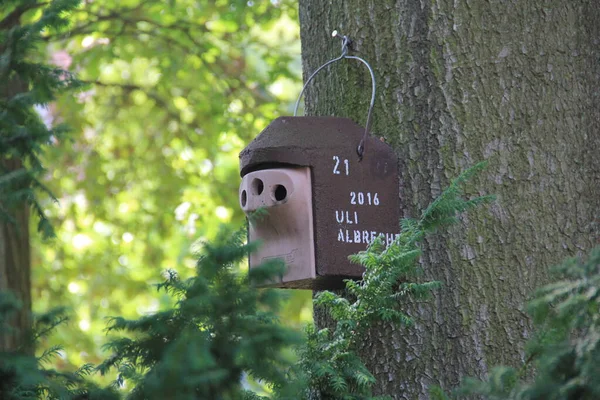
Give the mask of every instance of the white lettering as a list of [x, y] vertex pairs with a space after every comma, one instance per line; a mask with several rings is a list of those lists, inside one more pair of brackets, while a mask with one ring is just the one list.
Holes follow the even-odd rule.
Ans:
[[352, 219], [351, 221], [349, 217], [349, 213], [347, 210], [345, 213], [345, 217], [346, 223], [351, 224], [353, 224]]
[[374, 192], [375, 193], [369, 192], [356, 192], [352, 191], [348, 194], [350, 194], [350, 205], [370, 205], [378, 206], [380, 203], [378, 193]]
[[[342, 174], [339, 168], [340, 164], [340, 160], [339, 156], [333, 156], [333, 158], [332, 158], [335, 163], [333, 169], [333, 174], [336, 175]], [[344, 161], [345, 171], [345, 175], [348, 176], [349, 174], [349, 160], [344, 158], [343, 163]]]
[[335, 213], [336, 222], [339, 224], [344, 224], [342, 223], [351, 224], [358, 224], [358, 214], [355, 210], [351, 216], [350, 211], [339, 210], [336, 210]]
[[394, 234], [390, 234], [386, 233], [385, 235], [386, 239], [386, 247], [389, 247], [392, 242], [393, 242], [394, 238]]
[[333, 160], [335, 161], [335, 164], [333, 168], [333, 174], [340, 174], [340, 172], [338, 168], [339, 166], [340, 160], [338, 156], [333, 156]]
[[400, 234], [390, 233], [380, 233], [375, 231], [361, 230], [357, 230], [339, 229], [337, 237], [338, 242], [347, 243], [366, 244], [370, 244], [377, 238], [381, 236], [386, 246], [389, 247], [395, 240], [399, 238]]

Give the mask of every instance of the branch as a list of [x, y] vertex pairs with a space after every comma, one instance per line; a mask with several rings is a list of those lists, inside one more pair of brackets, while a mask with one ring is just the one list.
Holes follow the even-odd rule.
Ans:
[[[87, 10], [78, 11], [95, 17], [95, 19], [84, 24], [76, 27], [69, 32], [58, 35], [48, 35], [43, 39], [47, 41], [54, 40], [62, 40], [77, 35], [87, 34], [98, 31], [94, 30], [86, 30], [99, 22], [108, 21], [122, 22], [123, 26], [130, 25], [135, 25], [141, 22], [147, 23], [159, 29], [180, 31], [188, 37], [195, 45], [199, 45], [192, 36], [191, 29], [197, 29], [204, 33], [209, 32], [205, 25], [195, 24], [189, 21], [179, 20], [169, 25], [164, 25], [157, 21], [144, 17], [138, 17], [128, 16], [127, 14], [133, 11], [138, 11], [139, 7], [111, 11], [107, 14], [94, 12]], [[140, 32], [148, 33], [150, 32], [140, 30]]]
[[87, 28], [90, 28], [99, 22], [112, 20], [113, 19], [111, 15], [107, 15], [96, 19], [87, 23], [78, 26], [66, 32], [60, 34], [52, 35], [48, 35], [42, 38], [45, 41], [50, 41], [54, 40], [58, 41], [67, 39], [74, 36], [90, 34], [98, 31], [93, 29], [87, 30]]
[[48, 2], [43, 2], [41, 3], [25, 5], [22, 5], [16, 8], [3, 19], [0, 22], [0, 30], [4, 30], [12, 27], [18, 25], [20, 19], [23, 14], [28, 11], [34, 9], [42, 7], [50, 3]]
[[149, 88], [133, 84], [111, 83], [102, 82], [97, 80], [93, 81], [85, 81], [84, 79], [83, 83], [91, 84], [104, 87], [117, 87], [129, 91], [138, 90], [142, 91], [150, 98], [157, 102], [161, 106], [162, 106], [165, 112], [171, 116], [171, 118], [181, 121], [180, 115], [172, 110], [170, 104], [154, 91], [149, 90]]

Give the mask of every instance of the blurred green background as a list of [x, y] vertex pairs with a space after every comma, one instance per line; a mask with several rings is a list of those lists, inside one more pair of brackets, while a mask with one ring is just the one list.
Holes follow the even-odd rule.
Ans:
[[[64, 97], [40, 112], [48, 125], [64, 121], [72, 128], [70, 140], [52, 143], [44, 158], [47, 171], [44, 180], [61, 202], [57, 205], [48, 200], [44, 205], [57, 231], [57, 239], [43, 242], [36, 233], [33, 246], [33, 295], [35, 311], [40, 312], [62, 304], [72, 309], [70, 322], [62, 327], [39, 348], [59, 344], [64, 347], [56, 366], [66, 368], [97, 362], [109, 355], [102, 351], [107, 317], [118, 315], [131, 319], [169, 306], [171, 299], [150, 286], [163, 280], [164, 271], [172, 268], [185, 278], [195, 271], [194, 246], [212, 238], [222, 223], [243, 227], [244, 217], [238, 206], [238, 154], [274, 117], [290, 114], [301, 84], [300, 45], [296, 3], [289, 1], [190, 1], [86, 0], [73, 15], [69, 34], [47, 32], [45, 43], [40, 43], [40, 54], [45, 54], [48, 62], [77, 73], [80, 79], [89, 83], [84, 91]], [[301, 325], [312, 318], [310, 291], [293, 291], [282, 317], [287, 324]], [[26, 17], [34, 19], [39, 10], [33, 11]]]

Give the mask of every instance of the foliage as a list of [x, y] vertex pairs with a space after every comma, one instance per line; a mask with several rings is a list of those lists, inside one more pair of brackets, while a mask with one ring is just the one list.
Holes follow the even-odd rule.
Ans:
[[[20, 79], [20, 84], [34, 89], [9, 99], [15, 107], [6, 110], [2, 102], [0, 150], [2, 157], [26, 160], [16, 171], [0, 171], [0, 199], [2, 216], [10, 218], [6, 205], [31, 202], [40, 215], [40, 229], [51, 236], [53, 226], [59, 239], [49, 245], [32, 236], [33, 292], [35, 310], [43, 310], [64, 304], [74, 311], [74, 323], [58, 325], [56, 334], [39, 344], [45, 348], [65, 343], [63, 357], [54, 359], [57, 367], [67, 368], [103, 359], [100, 349], [104, 319], [111, 314], [132, 318], [171, 304], [168, 295], [152, 296], [147, 289], [163, 269], [178, 268], [181, 276], [188, 277], [194, 272], [194, 260], [189, 250], [196, 238], [213, 238], [219, 222], [241, 223], [242, 215], [236, 204], [237, 152], [290, 101], [300, 80], [299, 41], [294, 1], [250, 3], [239, 1], [105, 1], [99, 2], [10, 0], [0, 6], [2, 71]], [[296, 293], [288, 299], [281, 315], [296, 325], [310, 317], [310, 294]], [[54, 205], [52, 196], [34, 197], [30, 185], [56, 194], [61, 206]], [[76, 96], [58, 96], [68, 89], [80, 87], [74, 73], [87, 84]], [[47, 107], [24, 110], [27, 104], [51, 102]], [[0, 85], [3, 91], [13, 87], [3, 74]], [[66, 137], [62, 120], [68, 122], [72, 133]], [[27, 125], [19, 126], [18, 117], [27, 118]], [[41, 164], [52, 166], [42, 175]]]
[[[529, 311], [537, 328], [536, 336], [528, 343], [528, 359], [520, 369], [502, 366], [494, 368], [486, 381], [480, 381], [472, 378], [466, 379], [456, 396], [479, 394], [489, 399], [556, 400], [590, 400], [600, 398], [600, 383], [597, 379], [600, 375], [600, 246], [591, 251], [587, 260], [572, 258], [555, 268], [559, 277], [557, 281], [539, 289], [529, 304]], [[525, 372], [533, 366], [536, 372], [534, 379], [530, 381], [524, 378]]]
[[[281, 291], [272, 289], [257, 289], [256, 285], [266, 282], [283, 272], [284, 266], [282, 260], [271, 260], [241, 275], [237, 266], [257, 244], [244, 244], [241, 233], [231, 236], [224, 231], [213, 244], [207, 243], [203, 246], [194, 277], [182, 280], [173, 272], [169, 273], [166, 281], [158, 285], [159, 291], [165, 291], [177, 298], [175, 306], [138, 319], [112, 318], [108, 328], [109, 333], [124, 332], [128, 335], [114, 338], [105, 346], [114, 353], [96, 369], [105, 375], [115, 367], [119, 373], [112, 387], [103, 392], [113, 397], [123, 385], [131, 385], [130, 399], [160, 399], [170, 397], [181, 399], [261, 399], [260, 394], [245, 390], [243, 382], [250, 376], [272, 388], [272, 398], [285, 399], [319, 398], [324, 399], [372, 399], [371, 388], [375, 380], [358, 355], [356, 345], [366, 337], [368, 325], [382, 321], [410, 324], [410, 317], [401, 310], [409, 299], [424, 298], [437, 282], [416, 283], [419, 241], [462, 211], [491, 199], [487, 197], [461, 201], [459, 187], [466, 177], [483, 166], [478, 165], [457, 179], [444, 194], [425, 211], [419, 220], [403, 220], [405, 231], [386, 249], [381, 239], [377, 239], [364, 251], [352, 257], [353, 261], [363, 264], [366, 270], [360, 282], [346, 281], [347, 289], [354, 302], [330, 292], [323, 292], [315, 300], [316, 305], [328, 309], [336, 323], [335, 330], [308, 328], [306, 337], [280, 323], [276, 315], [281, 303]], [[64, 384], [63, 398], [82, 393], [90, 398], [100, 391], [85, 387], [80, 375], [90, 370], [88, 366], [71, 375], [60, 375], [40, 369], [33, 359], [8, 359], [2, 371], [20, 371], [27, 367], [33, 374], [20, 373], [10, 388], [26, 387], [38, 392], [43, 390], [51, 396]], [[39, 358], [37, 363], [58, 352], [53, 347]], [[300, 360], [295, 366], [290, 348], [298, 349]], [[57, 323], [55, 318], [46, 318], [52, 329]], [[16, 393], [14, 399], [28, 398], [22, 393]]]
[[[267, 264], [243, 276], [235, 271], [240, 260], [253, 246], [218, 237], [215, 245], [206, 245], [193, 277], [185, 280], [173, 273], [160, 286], [162, 297], [151, 299], [141, 290], [158, 270], [181, 263], [193, 269], [187, 250], [195, 236], [212, 237], [217, 233], [213, 215], [226, 222], [242, 219], [231, 183], [237, 173], [237, 151], [280, 111], [276, 104], [286, 103], [297, 84], [299, 67], [294, 61], [298, 43], [293, 7], [287, 2], [264, 3], [196, 1], [110, 1], [81, 3], [77, 0], [4, 0], [0, 18], [0, 219], [14, 222], [10, 209], [18, 204], [29, 204], [38, 216], [38, 228], [47, 238], [54, 233], [47, 214], [58, 227], [59, 243], [36, 253], [45, 275], [37, 275], [38, 309], [63, 301], [75, 307], [82, 331], [112, 311], [126, 314], [110, 321], [109, 332], [124, 331], [131, 336], [115, 339], [107, 346], [115, 353], [99, 367], [103, 374], [116, 367], [120, 372], [113, 388], [99, 390], [84, 379], [93, 369], [88, 363], [71, 374], [44, 368], [49, 361], [66, 352], [54, 345], [36, 357], [17, 351], [0, 353], [0, 398], [118, 398], [117, 388], [132, 382], [131, 398], [160, 398], [173, 395], [192, 398], [253, 399], [262, 397], [243, 388], [248, 375], [270, 386], [279, 399], [306, 397], [353, 399], [371, 398], [374, 379], [357, 352], [370, 327], [381, 320], [409, 326], [412, 318], [401, 310], [409, 300], [425, 298], [439, 283], [418, 281], [419, 243], [426, 234], [456, 221], [456, 214], [491, 199], [487, 197], [464, 201], [458, 188], [479, 166], [462, 175], [416, 220], [403, 220], [401, 236], [387, 249], [379, 239], [351, 260], [366, 267], [363, 281], [346, 283], [348, 298], [326, 291], [315, 298], [315, 305], [327, 309], [336, 325], [331, 329], [308, 328], [297, 366], [287, 347], [300, 344], [298, 334], [280, 325], [274, 313], [280, 311], [280, 297], [272, 290], [255, 291], [251, 285], [279, 270], [279, 264]], [[538, 291], [529, 309], [539, 329], [528, 348], [528, 361], [520, 368], [494, 367], [487, 381], [467, 379], [456, 395], [483, 395], [490, 399], [594, 399], [600, 397], [600, 327], [600, 252], [597, 248], [586, 261], [570, 260], [558, 268], [563, 279]], [[26, 343], [42, 340], [65, 320], [63, 309], [39, 316]], [[8, 321], [20, 304], [4, 294], [0, 298], [0, 330], [10, 332]], [[60, 336], [76, 350], [92, 347], [96, 338], [74, 340], [74, 333], [64, 330]], [[56, 146], [66, 139], [61, 119], [68, 119], [77, 133], [70, 148]], [[65, 207], [58, 212], [35, 194], [43, 191], [51, 200], [57, 192]], [[81, 87], [86, 82], [89, 90], [75, 97], [58, 95]], [[43, 56], [46, 50], [63, 58], [50, 67]], [[440, 388], [432, 388], [432, 399], [450, 399]], [[160, 307], [167, 309], [138, 319], [128, 318]], [[43, 161], [57, 166], [43, 180]], [[537, 373], [531, 383], [523, 378], [532, 367]], [[166, 292], [176, 295], [177, 303], [172, 308]], [[63, 296], [66, 287], [79, 298]], [[60, 113], [48, 106], [58, 100]], [[73, 78], [75, 68], [85, 82]], [[134, 296], [128, 309], [120, 307]], [[96, 274], [101, 265], [108, 273]]]
[[[0, 398], [6, 400], [45, 399], [97, 399], [109, 400], [118, 398], [116, 392], [109, 389], [100, 389], [89, 383], [84, 378], [94, 370], [88, 363], [72, 373], [58, 371], [44, 367], [54, 357], [58, 356], [62, 350], [60, 347], [51, 347], [43, 352], [39, 357], [30, 356], [19, 349], [11, 351], [0, 351]], [[58, 309], [36, 317], [32, 333], [28, 334], [29, 340], [35, 342], [51, 333], [55, 327], [66, 321], [65, 309]], [[19, 302], [10, 293], [0, 293], [0, 331], [6, 332], [12, 330], [10, 319], [20, 308]]]
[[417, 282], [420, 271], [417, 261], [421, 253], [419, 244], [425, 236], [456, 221], [457, 214], [490, 201], [494, 198], [485, 196], [467, 200], [461, 198], [461, 185], [470, 177], [485, 167], [485, 163], [480, 163], [464, 172], [424, 211], [419, 219], [402, 219], [401, 224], [401, 233], [387, 248], [381, 237], [373, 241], [366, 250], [351, 257], [351, 261], [366, 267], [361, 281], [346, 280], [346, 292], [352, 300], [329, 291], [320, 292], [315, 298], [314, 305], [328, 310], [335, 323], [333, 331], [326, 328], [318, 330], [309, 327], [307, 345], [301, 352], [300, 368], [308, 377], [309, 387], [320, 392], [322, 399], [362, 399], [371, 398], [371, 389], [376, 381], [357, 354], [358, 345], [366, 340], [369, 327], [381, 321], [410, 326], [413, 321], [403, 310], [409, 301], [426, 298], [434, 288], [439, 287], [439, 282]]
[[[106, 347], [114, 353], [97, 368], [87, 364], [72, 373], [64, 373], [42, 367], [53, 357], [62, 354], [61, 347], [53, 347], [45, 351], [38, 357], [28, 356], [17, 350], [7, 353], [0, 353], [0, 398], [10, 400], [35, 399], [117, 399], [122, 397], [118, 390], [124, 386], [133, 384], [133, 388], [127, 397], [131, 399], [236, 399], [257, 400], [264, 397], [244, 389], [242, 384], [247, 373], [273, 386], [293, 388], [286, 381], [286, 371], [294, 361], [288, 347], [300, 344], [302, 338], [299, 332], [278, 322], [276, 313], [283, 303], [283, 291], [271, 289], [257, 290], [255, 285], [283, 273], [284, 266], [281, 260], [272, 260], [244, 274], [239, 273], [239, 264], [257, 244], [242, 244], [244, 234], [228, 235], [224, 229], [213, 243], [204, 244], [197, 266], [197, 276], [182, 281], [173, 271], [168, 273], [167, 280], [157, 286], [158, 290], [167, 292], [179, 299], [175, 307], [135, 320], [116, 317], [111, 320], [107, 330], [112, 333], [125, 331], [131, 335], [111, 339]], [[37, 318], [32, 340], [36, 342], [66, 320], [64, 310], [60, 309]], [[117, 367], [119, 374], [112, 386], [105, 389], [98, 389], [83, 378], [95, 370], [104, 374]], [[7, 322], [19, 304], [11, 295], [1, 294], [0, 299], [0, 329], [11, 329]]]
[[41, 190], [53, 197], [44, 184], [37, 179], [43, 170], [40, 154], [44, 145], [63, 136], [66, 129], [60, 125], [53, 128], [47, 127], [33, 108], [47, 106], [59, 94], [80, 86], [71, 73], [60, 68], [51, 67], [35, 60], [36, 46], [41, 40], [43, 31], [61, 31], [68, 25], [70, 12], [78, 6], [80, 0], [56, 0], [43, 9], [40, 17], [31, 23], [21, 24], [20, 17], [29, 10], [39, 7], [34, 0], [13, 0], [3, 2], [3, 8], [0, 17], [0, 162], [0, 183], [0, 219], [15, 222], [10, 210], [20, 203], [32, 206], [39, 218], [38, 229], [47, 237], [53, 236], [54, 232], [35, 194], [35, 190]]
[[[43, 181], [60, 201], [60, 208], [47, 201], [43, 204], [59, 238], [50, 246], [33, 242], [34, 306], [39, 311], [63, 304], [74, 310], [73, 324], [61, 326], [45, 346], [66, 342], [63, 366], [100, 362], [104, 356], [100, 348], [105, 318], [116, 314], [131, 319], [170, 306], [172, 299], [163, 291], [156, 297], [150, 289], [164, 269], [176, 269], [182, 280], [195, 274], [195, 258], [190, 250], [197, 240], [212, 240], [220, 223], [242, 224], [243, 216], [237, 202], [238, 152], [271, 120], [284, 113], [300, 84], [299, 37], [295, 2], [288, 0], [272, 2], [218, 1], [103, 0], [86, 2], [70, 15], [70, 32], [45, 32], [43, 51], [47, 51], [49, 60], [74, 73], [89, 86], [76, 96], [62, 96], [49, 111], [49, 122], [66, 121], [74, 133], [67, 145], [59, 140], [43, 155], [44, 164], [51, 166]], [[310, 294], [295, 292], [282, 312], [296, 326], [310, 318]]]
[[128, 399], [232, 399], [251, 398], [240, 385], [245, 374], [270, 385], [281, 387], [286, 385], [285, 371], [294, 359], [284, 350], [299, 343], [301, 338], [297, 332], [280, 324], [275, 313], [281, 305], [281, 292], [273, 289], [257, 290], [255, 286], [283, 272], [284, 266], [280, 260], [274, 260], [252, 269], [245, 275], [238, 274], [238, 265], [256, 245], [242, 243], [243, 235], [232, 236], [222, 233], [213, 244], [205, 244], [197, 266], [197, 276], [182, 281], [171, 271], [167, 280], [157, 287], [176, 296], [178, 300], [174, 308], [135, 320], [114, 317], [109, 325], [108, 332], [122, 331], [130, 333], [133, 338], [123, 337], [110, 341], [107, 347], [115, 353], [98, 368], [103, 374], [115, 366], [120, 371], [114, 387], [119, 387], [131, 380], [135, 386]]

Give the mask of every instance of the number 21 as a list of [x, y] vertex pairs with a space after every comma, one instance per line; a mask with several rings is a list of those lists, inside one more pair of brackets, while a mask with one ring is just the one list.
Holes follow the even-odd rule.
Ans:
[[[333, 168], [333, 173], [338, 175], [342, 173], [341, 172], [339, 169], [340, 162], [340, 158], [337, 156], [333, 156], [333, 161], [335, 161], [335, 164]], [[344, 159], [343, 162], [345, 166], [345, 175], [349, 175], [349, 161], [348, 159]]]

